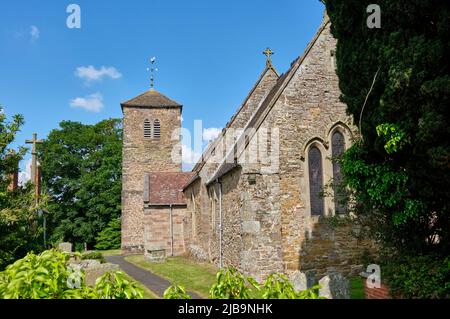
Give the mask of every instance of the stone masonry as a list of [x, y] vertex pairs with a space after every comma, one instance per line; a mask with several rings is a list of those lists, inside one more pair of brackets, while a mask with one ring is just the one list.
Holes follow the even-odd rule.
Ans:
[[[339, 218], [333, 190], [325, 198], [317, 199], [314, 194], [316, 185], [324, 187], [337, 177], [339, 170], [330, 159], [335, 151], [334, 136], [340, 137], [339, 147], [344, 150], [350, 147], [358, 133], [342, 102], [335, 67], [335, 54], [336, 40], [331, 36], [329, 19], [325, 16], [323, 22], [303, 54], [296, 59], [281, 77], [273, 66], [269, 55], [264, 69], [255, 85], [217, 139], [209, 144], [199, 161], [190, 173], [182, 173], [179, 134], [174, 133], [181, 125], [181, 105], [153, 90], [122, 104], [124, 123], [122, 214], [122, 247], [125, 252], [144, 252], [150, 259], [173, 255], [188, 254], [200, 260], [206, 260], [218, 266], [233, 266], [260, 281], [273, 272], [291, 274], [301, 271], [308, 274], [308, 280], [315, 281], [331, 273], [339, 272], [345, 275], [359, 273], [362, 254], [376, 249], [374, 243], [355, 238], [352, 234], [357, 230], [347, 223], [332, 228], [326, 218]], [[160, 137], [154, 139], [149, 127], [157, 119], [160, 124]]]
[[[333, 196], [324, 197], [324, 211], [322, 216], [311, 215], [308, 170], [308, 151], [313, 146], [321, 150], [323, 174], [322, 186], [328, 183], [333, 179], [333, 165], [331, 161], [331, 137], [337, 131], [345, 138], [345, 148], [349, 147], [358, 132], [346, 112], [346, 107], [339, 99], [340, 93], [335, 67], [334, 54], [336, 43], [330, 32], [330, 24], [326, 16], [324, 21], [303, 55], [294, 61], [288, 71], [269, 85], [261, 87], [261, 81], [250, 96], [255, 99], [254, 108], [246, 114], [238, 112], [232, 119], [238, 128], [246, 131], [252, 129], [248, 136], [240, 135], [234, 145], [234, 160], [226, 162], [207, 160], [215, 150], [215, 156], [224, 158], [230, 149], [218, 152], [219, 146], [226, 140], [229, 124], [222, 134], [205, 152], [202, 161], [194, 169], [198, 178], [184, 189], [188, 204], [185, 228], [194, 227], [187, 241], [196, 247], [201, 247], [215, 265], [233, 265], [245, 273], [253, 276], [258, 280], [262, 280], [272, 272], [312, 271], [318, 280], [333, 269], [346, 274], [357, 273], [363, 251], [375, 249], [372, 242], [358, 240], [351, 235], [351, 226], [329, 227], [324, 219], [335, 215], [335, 204]], [[267, 163], [267, 157], [258, 158], [257, 162], [249, 162], [245, 156], [258, 151], [258, 140], [263, 132], [268, 132], [268, 152], [279, 152], [278, 163]], [[254, 96], [255, 90], [261, 90], [261, 95]], [[239, 151], [239, 144], [245, 145], [243, 151]]]

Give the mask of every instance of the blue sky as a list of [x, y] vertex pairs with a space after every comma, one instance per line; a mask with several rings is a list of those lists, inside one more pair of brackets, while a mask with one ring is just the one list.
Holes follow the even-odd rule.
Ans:
[[[156, 75], [156, 89], [184, 105], [183, 114], [183, 126], [192, 130], [195, 119], [202, 119], [204, 128], [222, 128], [242, 102], [264, 68], [265, 58], [261, 52], [268, 46], [274, 51], [273, 62], [280, 74], [286, 71], [293, 60], [302, 53], [321, 22], [324, 8], [318, 0], [229, 0], [225, 1], [199, 0], [184, 1], [178, 0], [83, 0], [61, 1], [61, 0], [2, 1], [0, 9], [0, 102], [9, 117], [17, 113], [23, 114], [26, 122], [15, 144], [20, 145], [35, 132], [42, 139], [63, 120], [71, 120], [89, 124], [108, 118], [121, 118], [120, 103], [141, 93], [149, 88], [149, 75], [146, 69], [152, 56], [156, 56], [159, 71]], [[73, 2], [81, 7], [81, 29], [68, 29], [66, 8]]]

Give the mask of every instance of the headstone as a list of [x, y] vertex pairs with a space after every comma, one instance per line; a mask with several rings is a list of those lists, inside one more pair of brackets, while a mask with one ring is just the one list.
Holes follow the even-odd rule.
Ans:
[[93, 266], [97, 266], [101, 264], [100, 261], [93, 259], [86, 259], [76, 262], [81, 268], [85, 269]]
[[349, 288], [349, 283], [347, 279], [340, 273], [336, 272], [333, 272], [319, 280], [319, 284], [321, 287], [319, 290], [319, 296], [324, 297], [328, 299], [350, 299]]
[[58, 245], [58, 249], [63, 252], [71, 253], [72, 251], [72, 243], [67, 242], [63, 242]]
[[85, 282], [87, 286], [94, 286], [97, 279], [106, 273], [112, 271], [119, 271], [120, 269], [118, 265], [110, 263], [104, 263], [102, 264], [92, 265], [84, 269], [85, 273]]
[[293, 285], [295, 291], [303, 291], [308, 289], [308, 280], [306, 274], [297, 270], [296, 270], [289, 275], [289, 279]]

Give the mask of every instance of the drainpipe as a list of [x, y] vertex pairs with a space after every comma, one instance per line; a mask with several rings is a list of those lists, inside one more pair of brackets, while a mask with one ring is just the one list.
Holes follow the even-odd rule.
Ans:
[[222, 223], [223, 225], [222, 205], [222, 183], [221, 183], [218, 178], [216, 181], [219, 187], [219, 254], [219, 267], [223, 269], [223, 230]]
[[171, 247], [171, 255], [173, 258], [174, 254], [174, 244], [173, 227], [173, 206], [174, 205], [170, 204], [170, 210], [169, 217], [170, 229]]

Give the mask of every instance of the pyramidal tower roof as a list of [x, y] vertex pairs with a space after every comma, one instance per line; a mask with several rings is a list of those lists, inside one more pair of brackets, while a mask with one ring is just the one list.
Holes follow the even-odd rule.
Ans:
[[121, 103], [122, 108], [127, 107], [155, 108], [175, 108], [182, 107], [182, 105], [175, 101], [162, 94], [154, 89], [150, 89], [150, 90], [143, 93], [125, 102]]

